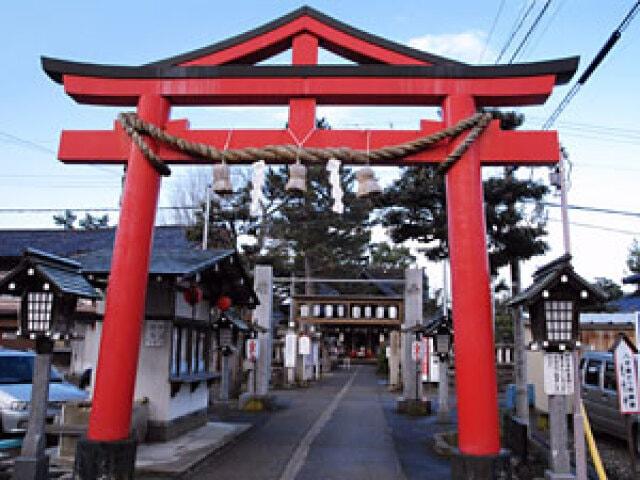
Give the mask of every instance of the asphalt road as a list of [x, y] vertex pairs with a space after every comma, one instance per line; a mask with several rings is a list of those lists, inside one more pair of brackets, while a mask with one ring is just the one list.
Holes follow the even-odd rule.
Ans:
[[430, 437], [439, 426], [435, 425], [434, 417], [410, 418], [398, 415], [395, 411], [395, 396], [389, 393], [372, 366], [355, 366], [349, 371], [339, 371], [308, 388], [275, 392], [282, 407], [279, 411], [242, 418], [255, 424], [253, 429], [191, 472], [185, 479], [246, 480], [411, 480], [415, 479], [448, 480], [450, 476], [448, 462], [437, 457], [430, 448]]

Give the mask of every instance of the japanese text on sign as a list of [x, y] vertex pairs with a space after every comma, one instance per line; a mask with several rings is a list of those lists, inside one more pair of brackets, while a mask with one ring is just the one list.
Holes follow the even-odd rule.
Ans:
[[623, 338], [618, 344], [614, 352], [614, 359], [618, 389], [619, 404], [621, 413], [623, 414], [640, 413], [638, 398], [638, 381], [636, 363], [636, 357], [629, 343]]
[[248, 339], [246, 342], [246, 354], [247, 360], [254, 362], [258, 359], [259, 355], [259, 344], [257, 339]]
[[309, 336], [303, 335], [299, 337], [298, 349], [300, 355], [310, 355], [311, 353], [311, 344]]
[[421, 372], [423, 381], [428, 381], [430, 373], [430, 364], [431, 358], [429, 346], [429, 338], [425, 336], [422, 340], [422, 347], [423, 353], [421, 363]]
[[544, 392], [548, 395], [571, 395], [574, 391], [574, 375], [573, 358], [571, 352], [566, 352], [562, 353], [544, 353]]
[[422, 348], [421, 341], [413, 341], [412, 344], [412, 360], [416, 362], [420, 361], [422, 357]]
[[290, 333], [285, 336], [285, 368], [294, 368], [296, 364], [297, 335], [293, 333]]

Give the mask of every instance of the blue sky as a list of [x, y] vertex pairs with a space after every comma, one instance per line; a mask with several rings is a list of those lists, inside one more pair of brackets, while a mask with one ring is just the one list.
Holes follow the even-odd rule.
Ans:
[[[95, 2], [62, 0], [54, 2], [21, 1], [4, 5], [0, 25], [3, 67], [0, 92], [0, 144], [3, 166], [0, 176], [0, 208], [37, 207], [117, 207], [120, 183], [119, 169], [61, 165], [54, 157], [61, 129], [110, 129], [118, 109], [77, 105], [41, 72], [39, 55], [90, 62], [136, 65], [198, 48], [261, 25], [304, 4], [296, 1], [128, 1]], [[637, 93], [640, 20], [636, 20], [626, 31], [615, 49], [565, 112], [556, 126], [572, 157], [570, 203], [582, 205], [637, 211], [636, 190], [639, 173], [640, 133], [635, 114], [640, 110], [640, 97]], [[506, 0], [493, 33], [489, 35], [501, 1], [359, 1], [312, 1], [308, 4], [347, 23], [380, 36], [473, 63], [493, 63], [527, 0]], [[516, 62], [580, 55], [583, 69], [631, 6], [632, 0], [554, 0], [540, 25]], [[623, 274], [626, 252], [635, 232], [640, 239], [640, 218], [571, 212], [572, 234], [575, 265], [586, 277], [607, 276], [619, 281]], [[415, 127], [419, 119], [433, 114], [416, 109], [365, 109], [328, 107], [320, 111], [336, 127], [366, 128]], [[286, 115], [284, 109], [203, 109], [197, 112], [175, 109], [174, 117], [190, 116], [193, 126], [228, 127], [280, 127]], [[51, 214], [0, 215], [0, 228], [52, 227]], [[538, 128], [557, 104], [568, 87], [559, 87], [544, 107], [523, 109], [529, 128]], [[562, 251], [557, 209], [551, 209], [549, 226], [552, 249], [548, 257], [530, 261], [525, 272]], [[160, 204], [172, 205], [175, 189], [184, 181], [186, 170], [174, 168], [175, 178], [164, 182]], [[584, 224], [601, 226], [616, 231], [588, 228]], [[532, 174], [546, 179], [546, 168]], [[167, 215], [159, 215], [159, 221], [168, 221]], [[536, 12], [544, 1], [536, 0]], [[386, 180], [395, 173], [386, 171]]]

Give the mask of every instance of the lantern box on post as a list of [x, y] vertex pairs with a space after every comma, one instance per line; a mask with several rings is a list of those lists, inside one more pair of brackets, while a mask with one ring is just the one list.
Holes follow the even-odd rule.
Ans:
[[533, 341], [530, 345], [531, 350], [541, 349], [547, 352], [562, 352], [580, 348], [579, 313], [582, 308], [602, 302], [607, 299], [607, 295], [598, 288], [589, 283], [575, 272], [571, 264], [571, 255], [567, 254], [538, 269], [533, 276], [533, 284], [506, 303], [511, 307], [523, 306], [528, 309], [530, 318]]
[[[534, 351], [540, 350], [544, 351], [544, 393], [549, 396], [549, 400], [565, 402], [562, 398], [573, 393], [576, 387], [574, 376], [575, 368], [572, 351], [580, 348], [579, 314], [582, 308], [607, 300], [606, 294], [577, 274], [571, 266], [571, 254], [565, 254], [534, 272], [532, 285], [511, 299], [507, 305], [514, 308], [524, 306], [529, 311], [532, 339], [529, 348]], [[527, 425], [513, 416], [510, 423], [508, 439], [511, 450], [525, 458], [527, 450]], [[550, 413], [553, 407], [549, 405]]]
[[41, 440], [45, 434], [45, 426], [48, 407], [50, 371], [54, 340], [62, 338], [71, 338], [73, 331], [73, 316], [75, 312], [78, 298], [96, 299], [100, 296], [82, 275], [80, 263], [33, 249], [26, 249], [21, 262], [0, 281], [0, 294], [7, 294], [21, 298], [18, 335], [35, 341], [36, 358], [34, 362], [30, 411], [26, 435], [23, 441], [21, 455], [15, 459], [14, 478], [39, 480], [48, 478], [48, 457], [45, 452], [45, 443]]
[[230, 297], [222, 294], [218, 299], [211, 313], [212, 317], [213, 328], [216, 334], [217, 345], [222, 355], [227, 356], [232, 355], [236, 350], [235, 346], [238, 340], [238, 335], [240, 331], [247, 332], [250, 328], [244, 321], [240, 319], [232, 309], [232, 301]]
[[435, 353], [441, 358], [447, 358], [449, 355], [451, 350], [453, 335], [451, 328], [446, 322], [446, 318], [444, 316], [443, 320], [440, 324], [435, 332], [434, 339], [435, 337]]
[[18, 336], [34, 340], [39, 337], [62, 339], [73, 337], [73, 320], [78, 298], [97, 300], [101, 296], [81, 274], [81, 266], [78, 262], [33, 249], [26, 249], [21, 262], [0, 281], [0, 293], [21, 298], [19, 320]]

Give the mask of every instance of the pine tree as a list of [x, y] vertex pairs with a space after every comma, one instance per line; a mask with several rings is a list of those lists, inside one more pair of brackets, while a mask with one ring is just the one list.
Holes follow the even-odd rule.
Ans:
[[629, 270], [631, 274], [636, 274], [640, 273], [640, 245], [636, 239], [634, 239], [628, 251], [628, 255], [626, 263]]
[[[403, 170], [401, 177], [390, 186], [376, 204], [378, 208], [378, 221], [389, 229], [389, 233], [394, 243], [401, 243], [408, 240], [416, 240], [425, 244], [424, 253], [431, 260], [443, 259], [448, 257], [446, 198], [443, 178], [435, 174], [435, 169], [428, 167], [408, 167]], [[546, 233], [545, 227], [546, 219], [541, 210], [535, 209], [533, 214], [528, 215], [522, 202], [539, 202], [549, 190], [545, 185], [533, 181], [513, 178], [496, 177], [484, 181], [485, 208], [490, 266], [492, 274], [496, 274], [498, 269], [508, 264], [511, 259], [527, 260], [546, 251], [549, 247], [542, 238]], [[515, 208], [509, 210], [508, 205], [512, 202], [516, 204]]]
[[289, 268], [298, 271], [304, 271], [306, 276], [337, 273], [341, 276], [352, 276], [367, 263], [367, 248], [370, 236], [369, 232], [371, 204], [368, 200], [358, 199], [352, 191], [355, 177], [354, 173], [348, 169], [341, 169], [341, 182], [344, 193], [343, 201], [345, 208], [342, 214], [335, 213], [331, 210], [332, 202], [328, 176], [324, 165], [312, 165], [307, 167], [307, 190], [303, 195], [288, 193], [285, 188], [288, 177], [286, 168], [271, 169], [267, 175], [265, 191], [266, 196], [272, 200], [281, 199], [282, 203], [274, 212], [269, 222], [267, 235], [272, 241], [266, 250], [289, 257]]

